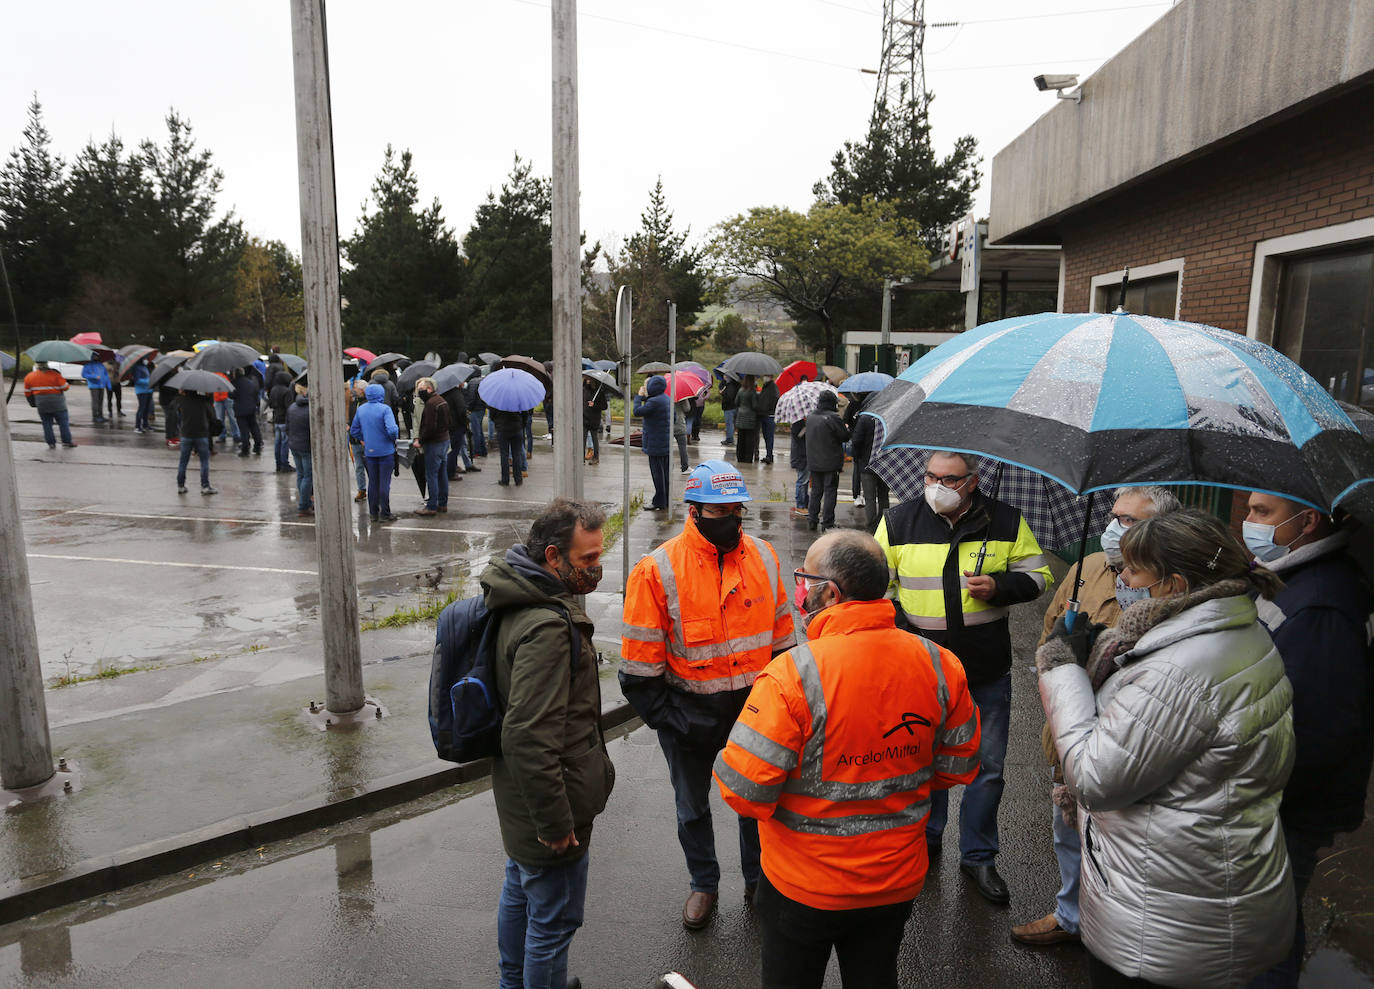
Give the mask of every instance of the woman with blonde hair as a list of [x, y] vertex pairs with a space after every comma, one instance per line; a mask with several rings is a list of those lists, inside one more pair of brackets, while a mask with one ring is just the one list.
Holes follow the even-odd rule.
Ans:
[[1277, 810], [1293, 763], [1292, 692], [1280, 657], [1258, 618], [1252, 595], [1272, 596], [1283, 586], [1275, 575], [1253, 563], [1221, 521], [1199, 510], [1185, 509], [1137, 522], [1122, 538], [1123, 611], [1116, 627], [1106, 630], [1081, 620], [1070, 634], [1061, 619], [1037, 655], [1041, 696], [1077, 811], [1083, 850], [1080, 934], [1090, 956], [1092, 986], [1232, 987], [1284, 957], [1296, 925], [1293, 886]]

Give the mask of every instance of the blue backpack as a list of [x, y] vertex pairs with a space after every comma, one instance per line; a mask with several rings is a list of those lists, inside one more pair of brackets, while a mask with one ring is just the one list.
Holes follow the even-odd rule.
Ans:
[[[503, 713], [495, 685], [494, 652], [500, 613], [487, 610], [482, 594], [452, 603], [443, 610], [438, 622], [430, 677], [428, 720], [438, 758], [458, 763], [499, 756]], [[555, 605], [542, 605], [566, 618], [571, 639], [571, 669], [574, 673], [582, 642], [568, 611]]]

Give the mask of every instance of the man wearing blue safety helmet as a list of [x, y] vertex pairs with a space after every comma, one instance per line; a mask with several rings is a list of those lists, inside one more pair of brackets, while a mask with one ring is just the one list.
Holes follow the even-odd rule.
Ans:
[[[657, 730], [674, 790], [679, 839], [690, 873], [690, 890], [681, 919], [687, 929], [702, 929], [711, 919], [718, 899], [720, 870], [716, 855], [709, 800], [712, 767], [748, 697], [754, 681], [771, 659], [796, 644], [795, 631], [776, 551], [769, 543], [740, 531], [750, 496], [735, 466], [723, 460], [709, 460], [693, 470], [684, 486], [688, 515], [682, 532], [639, 561], [630, 575], [625, 593], [620, 681], [625, 697], [649, 727]], [[740, 818], [739, 836], [745, 898], [751, 900], [761, 874], [757, 820]]]

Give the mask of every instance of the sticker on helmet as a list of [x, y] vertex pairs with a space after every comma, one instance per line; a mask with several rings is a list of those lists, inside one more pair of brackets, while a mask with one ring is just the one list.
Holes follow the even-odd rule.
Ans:
[[711, 476], [711, 483], [718, 487], [729, 484], [742, 484], [742, 477], [737, 473], [724, 473], [722, 474], [716, 474]]

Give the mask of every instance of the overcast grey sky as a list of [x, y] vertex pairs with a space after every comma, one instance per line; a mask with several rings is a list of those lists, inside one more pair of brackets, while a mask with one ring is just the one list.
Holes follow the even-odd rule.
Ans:
[[[878, 65], [882, 0], [579, 0], [581, 223], [590, 238], [613, 242], [633, 232], [649, 191], [660, 173], [677, 220], [700, 236], [722, 219], [756, 205], [809, 206], [812, 187], [844, 140], [863, 137], [876, 79], [858, 70]], [[225, 174], [222, 204], [235, 210], [251, 234], [299, 245], [289, 0], [10, 3], [0, 33], [0, 134], [5, 152], [21, 143], [27, 102], [37, 91], [56, 150], [69, 159], [86, 141], [117, 133], [128, 143], [164, 136], [163, 116], [171, 106], [186, 116]], [[332, 0], [328, 8], [340, 224], [345, 235], [353, 230], [387, 143], [413, 150], [423, 199], [440, 198], [448, 221], [462, 235], [487, 191], [499, 187], [516, 151], [544, 175], [550, 172], [550, 16], [548, 0]], [[977, 136], [985, 160], [978, 212], [987, 211], [987, 173], [993, 154], [1054, 105], [1053, 94], [1037, 93], [1030, 78], [1042, 70], [1089, 74], [1170, 8], [1170, 0], [927, 0], [927, 22], [960, 21], [962, 25], [928, 30], [925, 58], [936, 144], [944, 152], [962, 133]]]

